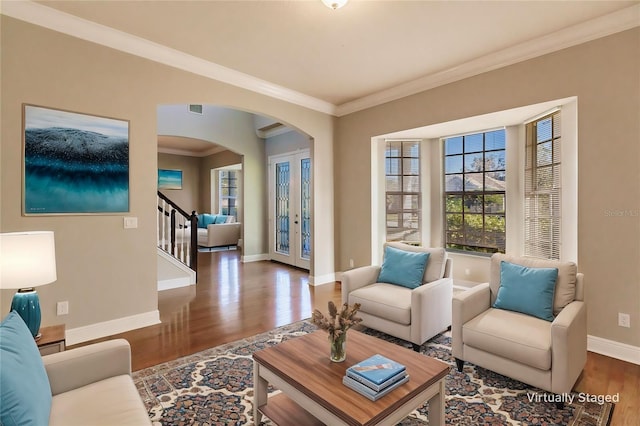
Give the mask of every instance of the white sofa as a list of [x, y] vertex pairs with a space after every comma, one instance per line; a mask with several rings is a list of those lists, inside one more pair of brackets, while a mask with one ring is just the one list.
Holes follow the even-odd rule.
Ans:
[[[226, 246], [238, 246], [241, 234], [241, 222], [230, 221], [232, 222], [209, 224], [205, 228], [197, 227], [197, 245], [208, 248]], [[190, 241], [191, 235], [191, 229], [187, 223], [186, 226], [180, 226], [175, 229], [176, 244], [186, 244]], [[165, 243], [169, 243], [167, 237]]]
[[45, 356], [41, 356], [31, 332], [17, 311], [12, 311], [0, 323], [0, 424], [7, 425], [95, 426], [128, 425], [151, 425], [145, 406], [131, 377], [131, 355], [129, 343], [122, 339], [103, 342]]
[[151, 425], [148, 414], [131, 377], [131, 356], [129, 343], [122, 338], [98, 343], [42, 357], [52, 392], [52, 402], [49, 422], [49, 426], [96, 426], [129, 425], [134, 426]]
[[241, 235], [241, 223], [237, 222], [231, 222], [233, 223], [213, 224], [209, 224], [206, 229], [198, 228], [197, 242], [198, 246], [207, 247], [232, 246], [237, 246]]

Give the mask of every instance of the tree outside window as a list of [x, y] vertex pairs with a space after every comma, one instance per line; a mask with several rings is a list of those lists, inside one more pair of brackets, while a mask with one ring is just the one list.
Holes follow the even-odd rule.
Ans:
[[464, 135], [444, 139], [444, 184], [445, 248], [455, 250], [484, 253], [504, 252], [506, 244], [506, 187], [505, 183], [506, 167], [505, 130], [499, 129], [494, 131]]

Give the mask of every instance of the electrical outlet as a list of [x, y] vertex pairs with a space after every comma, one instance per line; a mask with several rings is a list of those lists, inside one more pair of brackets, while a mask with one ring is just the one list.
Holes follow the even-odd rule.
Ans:
[[354, 268], [354, 261], [355, 260], [351, 259], [349, 261], [349, 266], [350, 268]]
[[465, 268], [465, 275], [468, 276], [469, 276], [471, 272], [469, 268]]
[[618, 313], [618, 325], [622, 327], [629, 328], [630, 328], [630, 315], [625, 313]]

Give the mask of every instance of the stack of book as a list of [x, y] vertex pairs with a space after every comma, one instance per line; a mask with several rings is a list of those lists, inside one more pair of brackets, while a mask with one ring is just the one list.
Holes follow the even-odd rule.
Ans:
[[406, 372], [405, 366], [399, 363], [389, 359], [379, 354], [376, 354], [359, 363], [347, 368], [346, 374], [343, 378], [343, 384], [356, 391], [371, 400], [375, 401], [408, 381], [409, 377]]

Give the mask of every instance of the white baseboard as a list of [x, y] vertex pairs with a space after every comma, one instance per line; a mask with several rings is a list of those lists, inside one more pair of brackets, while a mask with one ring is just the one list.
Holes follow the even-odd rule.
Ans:
[[264, 253], [262, 254], [253, 255], [245, 256], [241, 256], [241, 261], [242, 263], [246, 263], [260, 261], [269, 260], [269, 255], [268, 253]]
[[91, 340], [113, 335], [136, 329], [153, 325], [160, 323], [159, 310], [152, 311], [127, 317], [117, 319], [66, 330], [66, 345], [73, 345]]
[[319, 276], [314, 276], [310, 275], [309, 278], [309, 284], [315, 286], [317, 286], [325, 284], [334, 283], [336, 280], [336, 273], [329, 273], [331, 274], [327, 274]]
[[587, 348], [589, 351], [635, 364], [640, 365], [640, 347], [630, 345], [602, 338], [594, 336], [588, 335], [587, 342]]
[[158, 281], [157, 287], [158, 291], [162, 291], [167, 290], [184, 287], [197, 284], [193, 280], [188, 277], [182, 277], [180, 278], [169, 279]]

